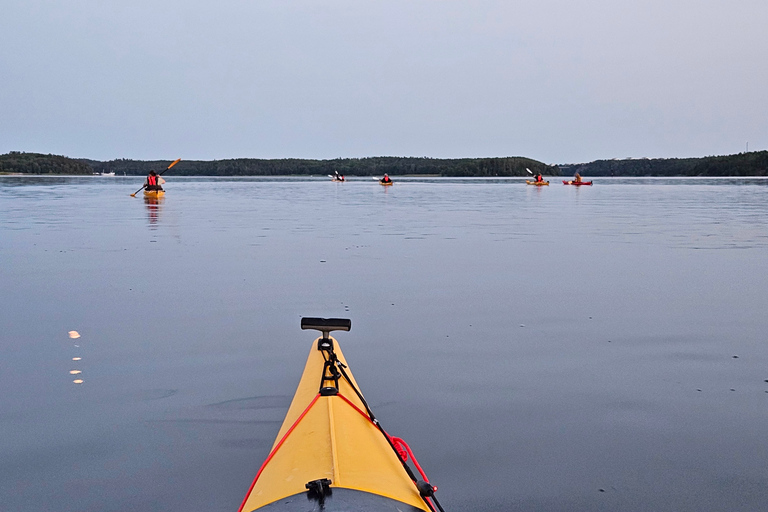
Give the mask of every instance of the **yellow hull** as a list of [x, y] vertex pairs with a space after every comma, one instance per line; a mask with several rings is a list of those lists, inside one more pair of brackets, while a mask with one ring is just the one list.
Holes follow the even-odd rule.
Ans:
[[[340, 503], [349, 498], [365, 496], [369, 499], [385, 501], [395, 500], [398, 506], [387, 510], [431, 511], [406, 471], [403, 463], [383, 433], [371, 420], [367, 413], [367, 407], [355, 391], [358, 387], [335, 338], [318, 338], [313, 344], [297, 390], [268, 457], [259, 472], [241, 507], [240, 512], [250, 512], [269, 505], [269, 510], [307, 510], [307, 505], [292, 508], [312, 496], [309, 485], [322, 479], [327, 479], [330, 490], [328, 499]], [[321, 378], [328, 375], [330, 371], [325, 365], [327, 359], [333, 360], [334, 355], [348, 379], [327, 379], [321, 383]], [[321, 340], [330, 340], [332, 351], [319, 350]], [[359, 510], [386, 510], [366, 507]]]
[[530, 185], [539, 186], [547, 186], [550, 184], [549, 181], [538, 182], [527, 180], [526, 179], [526, 183]]
[[379, 183], [383, 186], [389, 186], [393, 185], [393, 182], [391, 181], [387, 182], [379, 181]]
[[165, 191], [150, 191], [144, 190], [144, 197], [151, 198], [160, 198], [164, 197], [165, 193]]

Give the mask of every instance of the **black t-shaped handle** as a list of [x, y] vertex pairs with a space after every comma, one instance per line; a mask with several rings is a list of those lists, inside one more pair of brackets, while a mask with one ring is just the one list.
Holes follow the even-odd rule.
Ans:
[[310, 329], [321, 331], [324, 339], [328, 339], [328, 333], [338, 330], [349, 331], [351, 328], [351, 319], [333, 318], [329, 318], [303, 317], [301, 320], [301, 329], [305, 330]]

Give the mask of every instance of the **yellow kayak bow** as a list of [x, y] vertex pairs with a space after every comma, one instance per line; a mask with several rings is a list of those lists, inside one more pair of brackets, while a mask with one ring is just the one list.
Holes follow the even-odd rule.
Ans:
[[[324, 333], [313, 345], [297, 390], [270, 452], [258, 473], [240, 508], [240, 512], [265, 511], [276, 512], [309, 510], [379, 512], [389, 511], [414, 512], [418, 511], [435, 512], [442, 509], [434, 496], [435, 487], [430, 484], [405, 443], [388, 435], [373, 415], [358, 387], [336, 340], [328, 335], [332, 330], [350, 330], [352, 321], [345, 319], [302, 318], [302, 329], [315, 329]], [[418, 480], [406, 462], [409, 453], [422, 478]]]

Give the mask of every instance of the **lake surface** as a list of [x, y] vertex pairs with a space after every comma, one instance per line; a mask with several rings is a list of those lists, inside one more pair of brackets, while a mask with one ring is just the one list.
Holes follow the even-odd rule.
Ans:
[[596, 179], [594, 187], [529, 187], [520, 179], [400, 179], [390, 188], [365, 178], [338, 184], [320, 178], [168, 178], [166, 198], [157, 204], [129, 196], [143, 181], [132, 177], [0, 177], [0, 495], [6, 511], [236, 511], [276, 436], [315, 336], [299, 328], [300, 316], [351, 317], [352, 330], [337, 337], [363, 392], [387, 431], [408, 441], [430, 478], [446, 511], [765, 511], [768, 486], [768, 179]]

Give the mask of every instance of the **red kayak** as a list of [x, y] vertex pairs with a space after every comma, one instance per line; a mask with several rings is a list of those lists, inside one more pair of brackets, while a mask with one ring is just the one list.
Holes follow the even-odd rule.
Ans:
[[578, 186], [585, 185], [591, 185], [594, 183], [591, 181], [583, 181], [579, 182], [573, 181], [569, 181], [563, 180], [563, 184], [566, 185], [574, 185]]

